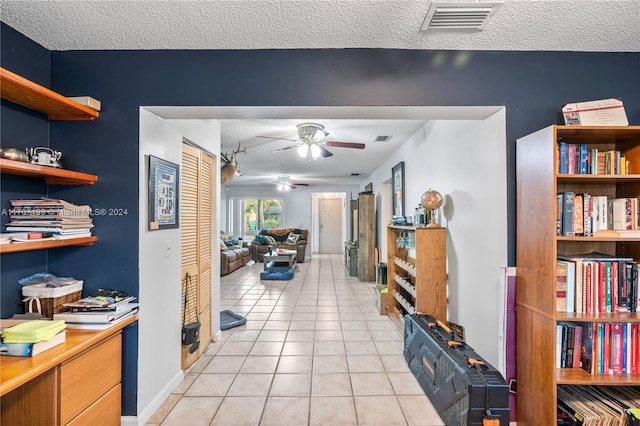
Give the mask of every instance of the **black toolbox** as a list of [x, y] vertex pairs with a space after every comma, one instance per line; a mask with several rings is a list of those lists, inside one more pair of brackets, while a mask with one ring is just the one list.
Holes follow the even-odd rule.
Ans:
[[509, 409], [509, 389], [502, 375], [475, 352], [464, 340], [463, 335], [430, 315], [405, 314], [404, 347], [404, 356], [411, 370], [440, 416], [447, 426], [462, 425], [509, 425], [510, 414]]

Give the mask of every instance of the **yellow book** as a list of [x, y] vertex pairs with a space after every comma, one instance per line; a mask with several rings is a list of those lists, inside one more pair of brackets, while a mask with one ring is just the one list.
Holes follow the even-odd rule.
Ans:
[[7, 328], [2, 331], [3, 342], [8, 343], [34, 343], [52, 338], [58, 333], [66, 328], [65, 322], [60, 320], [55, 321], [47, 320], [31, 320]]

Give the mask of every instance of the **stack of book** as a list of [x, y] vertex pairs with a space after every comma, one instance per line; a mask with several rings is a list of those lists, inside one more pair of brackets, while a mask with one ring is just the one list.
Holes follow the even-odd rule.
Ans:
[[54, 314], [52, 319], [65, 321], [68, 328], [85, 329], [105, 329], [126, 319], [134, 315], [138, 310], [139, 304], [134, 302], [135, 296], [127, 296], [116, 298], [92, 295], [81, 299], [77, 301], [63, 304], [70, 311]]
[[0, 344], [0, 354], [12, 356], [34, 356], [47, 350], [63, 343], [66, 340], [65, 321], [34, 320], [30, 320], [17, 323], [2, 330], [2, 341]]
[[640, 392], [633, 386], [594, 386], [572, 385], [559, 385], [557, 391], [559, 421], [562, 415], [563, 422], [558, 421], [557, 425], [604, 425], [621, 425], [636, 424], [631, 422], [635, 417], [630, 415], [639, 404]]
[[6, 231], [17, 233], [29, 233], [33, 232], [50, 233], [57, 239], [77, 238], [91, 236], [91, 230], [93, 226], [90, 207], [86, 205], [76, 205], [63, 200], [44, 197], [40, 199], [27, 199], [11, 200], [11, 209], [9, 210], [10, 220], [7, 224]]

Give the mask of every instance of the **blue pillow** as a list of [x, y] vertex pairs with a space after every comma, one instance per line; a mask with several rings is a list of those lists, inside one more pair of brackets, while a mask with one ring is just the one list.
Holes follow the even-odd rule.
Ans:
[[263, 236], [261, 235], [255, 235], [254, 237], [254, 241], [260, 244], [266, 244], [266, 243]]

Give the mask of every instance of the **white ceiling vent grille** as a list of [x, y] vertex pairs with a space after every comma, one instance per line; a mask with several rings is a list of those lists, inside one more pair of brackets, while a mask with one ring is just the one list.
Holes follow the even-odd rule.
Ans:
[[374, 142], [385, 142], [391, 139], [391, 136], [389, 135], [378, 135], [374, 140]]
[[421, 29], [422, 31], [433, 30], [461, 30], [480, 31], [485, 28], [489, 20], [498, 10], [502, 3], [438, 3], [436, 2], [431, 4]]

